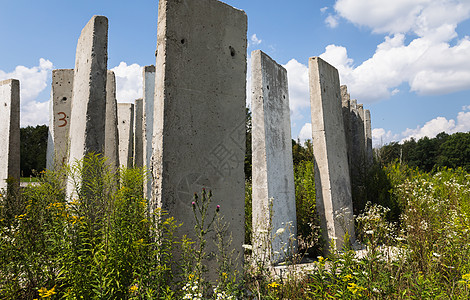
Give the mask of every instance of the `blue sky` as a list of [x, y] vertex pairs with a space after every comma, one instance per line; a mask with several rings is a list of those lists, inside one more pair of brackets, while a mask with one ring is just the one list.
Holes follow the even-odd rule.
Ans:
[[[378, 145], [411, 137], [434, 136], [440, 132], [470, 131], [470, 0], [402, 0], [388, 1], [366, 0], [298, 0], [294, 1], [264, 0], [226, 0], [228, 4], [244, 10], [248, 16], [248, 53], [259, 48], [288, 69], [292, 131], [293, 138], [307, 138], [311, 135], [307, 64], [310, 56], [321, 56], [340, 71], [341, 83], [347, 85], [352, 98], [371, 110], [374, 144]], [[0, 38], [0, 80], [17, 77], [21, 82], [21, 126], [48, 123], [48, 102], [50, 95], [51, 69], [74, 68], [76, 44], [82, 28], [93, 15], [106, 15], [109, 20], [108, 68], [115, 71], [117, 78], [117, 96], [119, 102], [130, 102], [142, 96], [141, 66], [155, 64], [156, 35], [158, 0], [129, 1], [89, 0], [74, 1], [52, 0], [34, 1], [18, 0], [12, 1], [0, 0], [0, 27], [2, 31]]]

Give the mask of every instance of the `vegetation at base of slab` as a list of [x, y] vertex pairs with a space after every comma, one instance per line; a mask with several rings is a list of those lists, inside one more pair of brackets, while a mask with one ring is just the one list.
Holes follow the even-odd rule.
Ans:
[[[221, 299], [218, 295], [240, 295], [240, 290], [229, 250], [230, 240], [224, 220], [206, 209], [212, 198], [203, 191], [200, 199], [195, 201], [194, 212], [199, 221], [195, 242], [186, 237], [180, 240], [173, 237], [178, 225], [175, 219], [158, 209], [152, 212], [143, 196], [143, 185], [146, 174], [143, 169], [124, 169], [119, 171], [119, 176], [111, 171], [103, 158], [92, 154], [74, 165], [54, 172], [42, 172], [38, 186], [27, 186], [22, 193], [12, 188], [0, 192], [0, 299], [180, 299], [189, 294], [182, 289], [198, 285], [198, 291], [204, 296], [212, 295]], [[216, 257], [219, 267], [219, 278], [214, 290], [204, 279], [206, 255], [205, 251], [206, 233], [215, 230], [219, 250]], [[64, 177], [75, 183], [74, 194], [69, 199], [66, 195]], [[178, 260], [173, 257], [175, 248], [182, 249], [183, 254]], [[79, 185], [79, 177], [84, 184]]]
[[48, 138], [48, 126], [44, 125], [37, 125], [36, 127], [28, 126], [20, 129], [20, 169], [22, 177], [36, 176], [46, 168], [46, 157]]
[[[91, 156], [69, 168], [40, 174], [40, 185], [26, 187], [21, 191], [12, 188], [0, 193], [0, 299], [7, 299], [299, 299], [470, 299], [470, 175], [463, 169], [436, 168], [433, 172], [424, 172], [404, 164], [376, 165], [371, 169], [366, 184], [368, 200], [356, 218], [356, 235], [363, 249], [353, 252], [349, 247], [324, 257], [319, 255], [312, 270], [300, 272], [296, 257], [290, 260], [294, 272], [283, 272], [274, 277], [264, 263], [247, 263], [243, 274], [236, 274], [227, 226], [215, 207], [217, 196], [205, 191], [200, 192], [195, 199], [187, 199], [196, 219], [195, 239], [177, 239], [174, 234], [178, 226], [177, 221], [159, 210], [152, 212], [143, 196], [144, 169], [119, 170], [119, 177], [107, 168], [102, 157]], [[306, 227], [306, 235], [320, 236], [307, 213], [310, 209], [315, 208], [314, 196], [313, 167], [305, 160], [298, 160], [295, 173], [299, 228]], [[217, 281], [210, 282], [205, 278], [207, 255], [206, 244], [214, 242], [207, 239], [209, 232], [214, 233], [218, 250], [213, 260], [217, 261]], [[85, 185], [77, 186], [72, 200], [67, 198], [64, 186], [64, 175], [84, 177]], [[179, 258], [174, 257], [175, 249], [179, 250]]]

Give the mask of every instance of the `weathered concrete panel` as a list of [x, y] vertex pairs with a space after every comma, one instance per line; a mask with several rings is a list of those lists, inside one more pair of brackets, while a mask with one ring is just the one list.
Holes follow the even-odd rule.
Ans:
[[143, 102], [144, 136], [143, 144], [144, 142], [143, 151], [144, 165], [148, 170], [149, 172], [144, 190], [144, 194], [147, 199], [151, 198], [152, 190], [151, 169], [152, 165], [151, 161], [152, 155], [152, 140], [153, 136], [154, 116], [153, 118], [154, 110], [155, 86], [155, 66], [151, 65], [152, 66], [145, 66], [143, 70], [143, 87], [144, 95]]
[[[193, 239], [195, 222], [191, 203], [195, 192], [200, 192], [203, 186], [213, 191], [213, 201], [209, 210], [210, 215], [214, 212], [217, 204], [221, 205], [220, 212], [224, 217], [224, 221], [229, 223], [228, 232], [232, 234], [234, 251], [234, 257], [242, 258], [242, 245], [244, 241], [244, 167], [245, 145], [245, 117], [247, 18], [245, 13], [216, 0], [183, 1], [161, 0], [159, 4], [156, 69], [156, 91], [154, 121], [154, 153], [153, 157], [154, 203], [168, 212], [178, 220], [185, 223], [176, 231], [179, 236], [186, 234]], [[215, 259], [207, 262], [211, 278], [216, 276]], [[210, 234], [207, 249], [208, 253], [217, 251]]]
[[[73, 164], [77, 160], [81, 160], [87, 153], [96, 153], [103, 154], [105, 145], [106, 96], [107, 68], [107, 49], [108, 21], [106, 17], [102, 16], [94, 16], [83, 29], [77, 44], [76, 60], [74, 74], [73, 92], [69, 134], [70, 145], [69, 164]], [[72, 181], [68, 181], [67, 193], [70, 197], [74, 193]]]
[[133, 168], [134, 146], [134, 104], [130, 103], [117, 103], [118, 119], [118, 124], [119, 146], [119, 156], [120, 166], [126, 168]]
[[117, 108], [116, 91], [116, 84], [115, 75], [113, 71], [107, 70], [107, 79], [106, 88], [107, 92], [106, 101], [106, 111], [105, 134], [105, 145], [104, 154], [107, 159], [107, 163], [113, 170], [117, 170], [119, 167], [119, 148], [118, 141], [119, 143], [118, 132]]
[[0, 189], [7, 189], [7, 184], [6, 180], [10, 178], [16, 180], [19, 186], [20, 174], [20, 84], [18, 80], [14, 79], [7, 79], [9, 80], [0, 81], [0, 160]]
[[[345, 85], [341, 85], [340, 90], [341, 88], [342, 110], [342, 115], [343, 119], [344, 129], [346, 140], [347, 149], [348, 163], [349, 167], [351, 167], [351, 157], [350, 152], [351, 154], [352, 140], [350, 126], [350, 113], [351, 107], [350, 94], [348, 93], [347, 86]], [[351, 172], [350, 175], [351, 177]]]
[[337, 248], [341, 249], [344, 243], [344, 234], [349, 234], [352, 242], [355, 239], [350, 180], [346, 144], [342, 114], [342, 109], [338, 71], [320, 58], [313, 57], [309, 59], [309, 77], [312, 123], [312, 131], [315, 168], [316, 202], [325, 241], [329, 242], [335, 238]]
[[50, 109], [49, 132], [47, 150], [47, 169], [52, 170], [64, 164], [68, 163], [69, 135], [71, 109], [73, 86], [74, 69], [58, 69], [52, 71], [52, 81]]
[[134, 109], [134, 167], [139, 168], [143, 167], [143, 99], [136, 99]]
[[260, 259], [271, 251], [275, 253], [272, 257], [273, 262], [285, 260], [295, 250], [297, 230], [292, 150], [292, 146], [288, 90], [287, 71], [263, 52], [256, 50], [251, 53], [252, 63], [252, 140], [253, 196], [252, 200], [254, 257]]
[[364, 117], [365, 137], [365, 143], [366, 163], [369, 168], [372, 165], [373, 161], [372, 139], [371, 121], [371, 117], [370, 110], [365, 110], [364, 113]]

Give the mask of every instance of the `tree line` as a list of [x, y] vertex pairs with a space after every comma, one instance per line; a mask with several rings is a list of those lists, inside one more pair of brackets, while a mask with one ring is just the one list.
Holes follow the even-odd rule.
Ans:
[[387, 165], [394, 162], [406, 163], [409, 167], [418, 168], [423, 171], [429, 172], [440, 167], [456, 168], [461, 167], [470, 173], [470, 132], [465, 133], [461, 132], [450, 135], [444, 132], [440, 132], [435, 138], [424, 137], [418, 140], [412, 138], [401, 143], [395, 142], [385, 145], [376, 150], [377, 158], [382, 165]]

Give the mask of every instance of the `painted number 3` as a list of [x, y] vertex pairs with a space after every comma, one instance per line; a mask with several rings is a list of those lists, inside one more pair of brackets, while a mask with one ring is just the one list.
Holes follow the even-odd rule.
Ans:
[[59, 121], [63, 121], [63, 123], [57, 126], [60, 127], [65, 127], [67, 125], [67, 121], [66, 119], [67, 115], [63, 112], [59, 112], [58, 115], [60, 115], [63, 117], [59, 119]]

